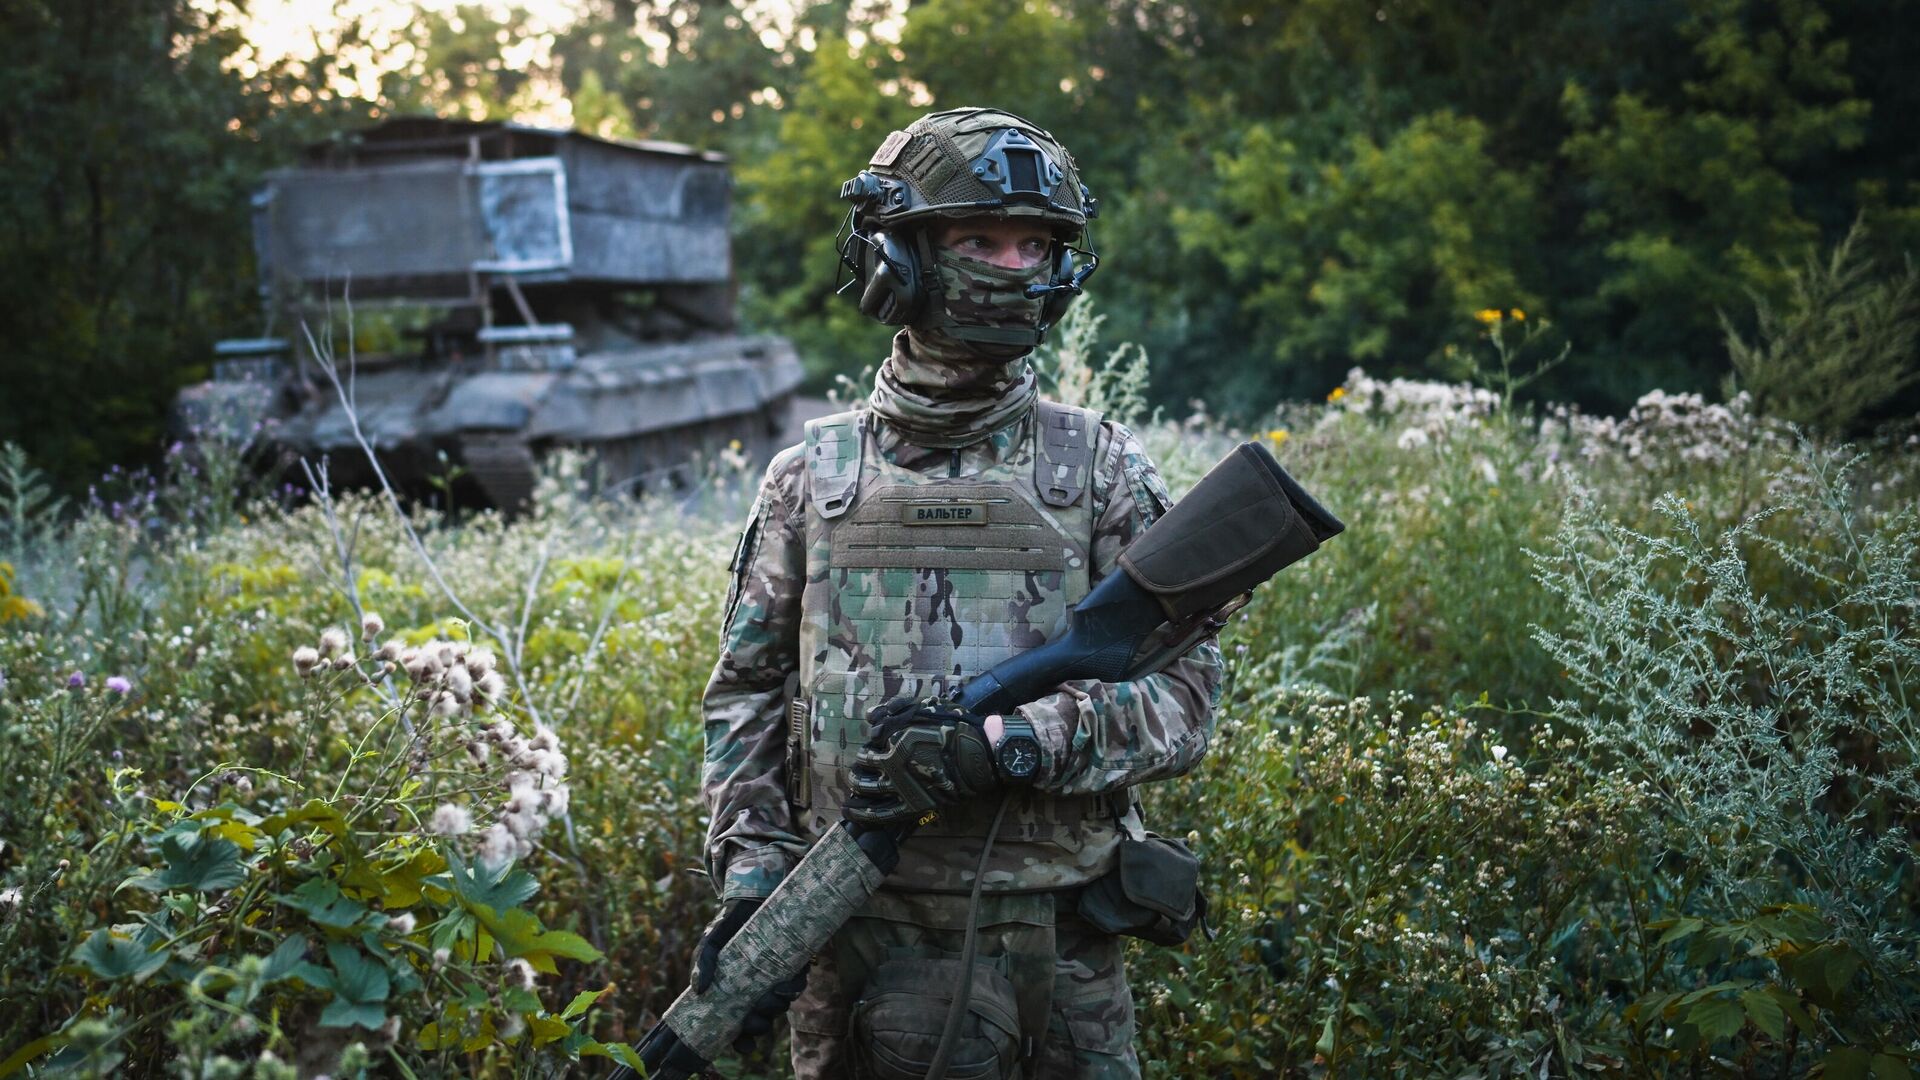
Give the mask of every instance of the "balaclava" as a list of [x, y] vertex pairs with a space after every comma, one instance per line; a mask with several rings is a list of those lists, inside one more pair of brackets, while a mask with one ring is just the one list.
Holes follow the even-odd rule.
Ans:
[[892, 352], [879, 371], [870, 401], [873, 410], [918, 445], [946, 447], [968, 445], [1023, 417], [1037, 397], [1037, 376], [1026, 359], [1031, 347], [972, 342], [960, 337], [968, 326], [1033, 327], [1040, 317], [1042, 300], [1025, 296], [1026, 286], [1046, 280], [1046, 264], [1020, 269], [1005, 268], [937, 246], [934, 257], [942, 293], [923, 318], [895, 335]]

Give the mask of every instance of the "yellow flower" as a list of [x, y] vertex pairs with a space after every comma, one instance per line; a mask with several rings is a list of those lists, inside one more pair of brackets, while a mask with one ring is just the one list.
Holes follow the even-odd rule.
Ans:
[[1269, 441], [1273, 442], [1276, 446], [1285, 442], [1289, 436], [1288, 430], [1280, 428], [1276, 428], [1267, 432], [1267, 437]]
[[1504, 315], [1500, 309], [1488, 308], [1476, 312], [1473, 317], [1482, 324], [1490, 327], [1502, 321]]
[[1328, 402], [1337, 402], [1346, 396], [1346, 390], [1343, 385], [1333, 389], [1327, 396]]
[[1525, 312], [1521, 309], [1515, 308], [1510, 310], [1510, 317], [1516, 321], [1524, 321], [1526, 317]]

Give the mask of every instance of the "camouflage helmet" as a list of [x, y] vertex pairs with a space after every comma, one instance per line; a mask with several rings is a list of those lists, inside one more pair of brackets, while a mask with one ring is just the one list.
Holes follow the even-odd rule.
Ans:
[[842, 185], [840, 197], [852, 203], [856, 229], [889, 231], [937, 217], [953, 218], [983, 215], [1002, 217], [1037, 217], [1049, 223], [1064, 238], [1076, 237], [1097, 213], [1097, 202], [1083, 184], [1072, 156], [1050, 133], [1013, 113], [987, 108], [964, 108], [931, 113], [888, 135], [871, 158], [868, 168]]

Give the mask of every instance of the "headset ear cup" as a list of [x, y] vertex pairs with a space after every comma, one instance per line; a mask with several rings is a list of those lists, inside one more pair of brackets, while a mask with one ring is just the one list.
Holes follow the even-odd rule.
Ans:
[[886, 325], [906, 325], [917, 316], [924, 300], [920, 280], [920, 263], [911, 245], [902, 242], [891, 233], [878, 232], [867, 237], [869, 242], [861, 245], [861, 278], [862, 288], [859, 308], [862, 313]]

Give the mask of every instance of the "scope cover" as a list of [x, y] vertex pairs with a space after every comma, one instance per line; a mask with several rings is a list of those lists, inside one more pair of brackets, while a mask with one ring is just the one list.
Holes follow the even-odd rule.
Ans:
[[1178, 621], [1217, 610], [1237, 596], [1261, 584], [1282, 569], [1316, 550], [1320, 543], [1343, 530], [1345, 526], [1299, 486], [1260, 442], [1247, 442], [1208, 472], [1193, 488], [1118, 557], [1127, 575], [1157, 598], [1171, 620]]

